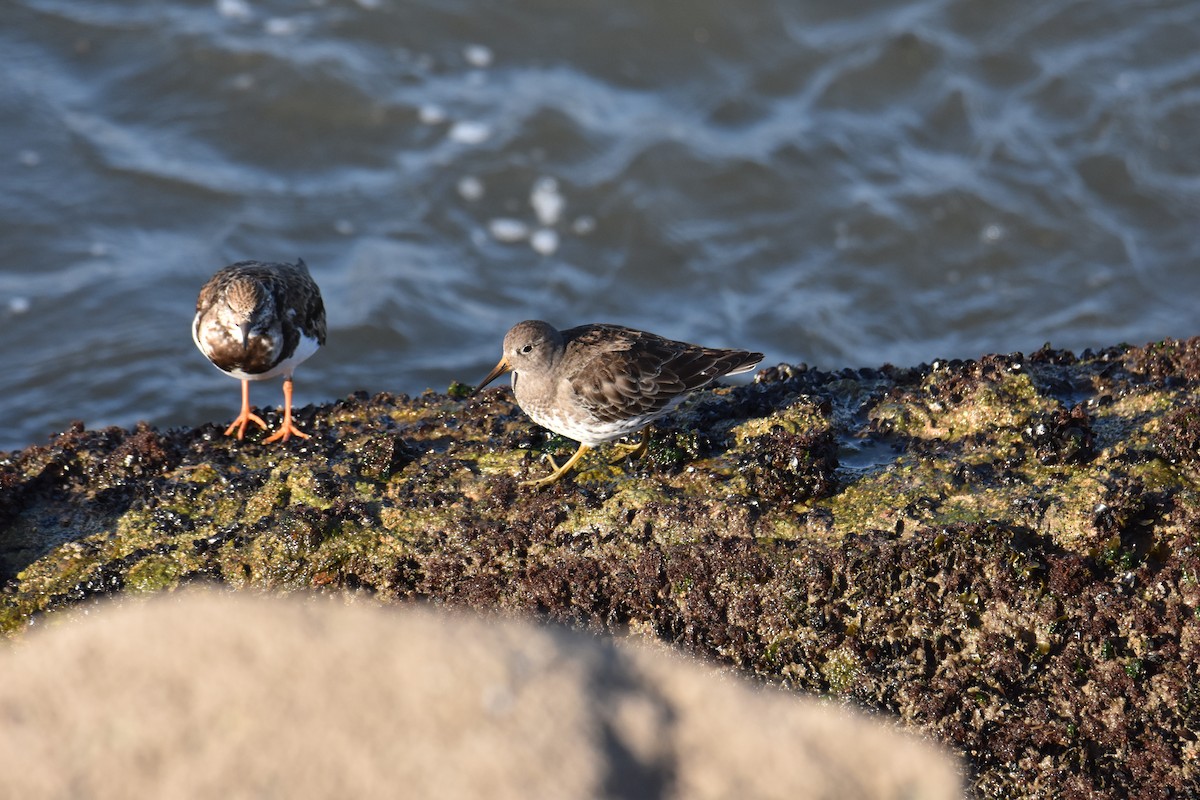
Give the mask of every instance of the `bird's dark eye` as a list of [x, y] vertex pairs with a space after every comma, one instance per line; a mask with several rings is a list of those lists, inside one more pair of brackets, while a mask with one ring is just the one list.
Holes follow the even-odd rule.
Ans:
[[534, 348], [533, 344], [528, 344], [521, 348], [520, 352], [523, 354], [527, 354], [531, 352]]

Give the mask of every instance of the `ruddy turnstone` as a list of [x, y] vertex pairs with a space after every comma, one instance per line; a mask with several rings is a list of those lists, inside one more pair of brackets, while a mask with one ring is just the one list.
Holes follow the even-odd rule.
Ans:
[[302, 259], [295, 264], [243, 261], [221, 268], [200, 290], [192, 328], [193, 340], [204, 355], [219, 369], [242, 382], [242, 406], [240, 414], [224, 432], [229, 436], [236, 428], [238, 440], [243, 439], [248, 422], [253, 422], [265, 430], [267, 424], [250, 410], [248, 385], [250, 380], [263, 380], [283, 375], [284, 417], [279, 429], [262, 442], [286, 441], [293, 435], [303, 438], [310, 437], [292, 424], [292, 375], [295, 367], [316, 352], [326, 339], [326, 316], [319, 289]]
[[524, 321], [514, 326], [504, 338], [502, 359], [475, 390], [477, 392], [505, 371], [512, 370], [512, 388], [520, 408], [540, 425], [580, 443], [578, 450], [561, 468], [551, 460], [554, 471], [548, 476], [521, 485], [545, 486], [563, 477], [590, 448], [642, 430], [641, 443], [627, 448], [633, 458], [644, 454], [648, 443], [646, 425], [670, 411], [688, 392], [702, 388], [721, 376], [749, 371], [761, 361], [763, 354], [739, 350], [714, 349], [672, 340], [646, 332], [610, 324], [591, 324], [560, 331], [543, 321]]

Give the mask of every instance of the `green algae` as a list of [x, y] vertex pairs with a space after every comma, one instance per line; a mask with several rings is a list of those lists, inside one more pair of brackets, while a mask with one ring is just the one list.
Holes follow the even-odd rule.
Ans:
[[820, 411], [812, 401], [793, 404], [782, 410], [761, 417], [753, 418], [734, 426], [730, 430], [736, 448], [744, 448], [752, 445], [756, 439], [778, 430], [794, 434], [804, 434], [827, 429], [832, 425], [828, 416]]
[[146, 557], [130, 566], [125, 576], [124, 587], [126, 591], [133, 593], [157, 592], [177, 587], [182, 576], [185, 572], [184, 566], [178, 559], [165, 555], [154, 554]]
[[861, 664], [856, 654], [846, 649], [840, 649], [832, 652], [821, 666], [821, 673], [828, 685], [828, 689], [831, 694], [841, 695], [851, 693], [861, 678], [862, 669]]
[[879, 404], [872, 409], [869, 419], [877, 428], [916, 439], [936, 439], [952, 442], [983, 433], [1014, 435], [1033, 414], [1052, 410], [1057, 402], [1038, 393], [1030, 376], [1022, 372], [1001, 372], [998, 377], [970, 382], [944, 368], [932, 370], [915, 392], [902, 399], [894, 399]]

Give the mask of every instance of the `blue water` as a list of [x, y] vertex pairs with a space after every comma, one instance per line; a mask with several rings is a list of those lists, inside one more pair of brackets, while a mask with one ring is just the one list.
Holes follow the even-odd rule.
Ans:
[[[228, 421], [237, 410], [239, 388], [196, 352], [188, 332], [197, 290], [218, 267], [238, 259], [306, 260], [322, 288], [329, 314], [329, 344], [296, 373], [297, 404], [327, 402], [359, 389], [413, 393], [479, 379], [495, 362], [507, 327], [531, 316], [566, 326], [592, 321], [618, 322], [693, 341], [763, 350], [767, 364], [802, 361], [824, 368], [930, 361], [1054, 345], [1076, 349], [1200, 334], [1200, 3], [1115, 0], [1027, 3], [956, 0], [890, 3], [546, 2], [181, 2], [134, 4], [118, 0], [9, 0], [0, 29], [0, 338], [0, 450], [41, 442], [70, 423], [173, 426]], [[251, 387], [257, 405], [280, 403], [278, 381]]]

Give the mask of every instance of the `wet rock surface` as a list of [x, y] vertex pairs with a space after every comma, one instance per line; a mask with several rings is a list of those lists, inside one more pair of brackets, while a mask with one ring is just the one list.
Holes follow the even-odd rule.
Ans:
[[1200, 696], [1199, 470], [1200, 339], [1075, 354], [1050, 349], [901, 368], [828, 372], [784, 364], [761, 371], [753, 384], [699, 393], [655, 430], [647, 458], [613, 465], [605, 447], [590, 453], [572, 478], [539, 491], [516, 485], [549, 469], [540, 456], [574, 449], [528, 422], [504, 387], [468, 399], [460, 389], [414, 397], [358, 394], [296, 415], [312, 439], [279, 446], [227, 439], [215, 423], [193, 430], [68, 430], [48, 443], [0, 457], [0, 628], [15, 635], [60, 609], [94, 597], [169, 590], [198, 581], [260, 591], [365, 592], [386, 603], [420, 599], [462, 608], [520, 610], [593, 630], [634, 631], [737, 667], [770, 683], [845, 699], [917, 726], [965, 757], [977, 797], [1196, 797]]

